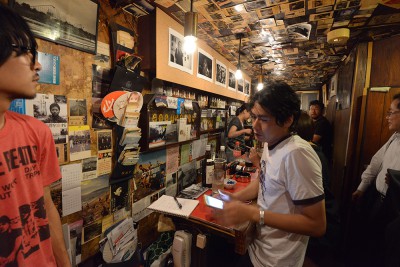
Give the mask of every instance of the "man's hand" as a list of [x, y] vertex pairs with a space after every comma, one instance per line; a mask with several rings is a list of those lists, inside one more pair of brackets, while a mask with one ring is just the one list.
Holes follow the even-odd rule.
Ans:
[[248, 128], [249, 129], [244, 129], [245, 134], [247, 134], [251, 135], [252, 133], [252, 129]]
[[260, 168], [260, 162], [261, 158], [258, 153], [256, 149], [255, 148], [251, 148], [249, 154], [249, 158], [252, 163], [255, 167]]
[[390, 177], [389, 173], [386, 173], [385, 179], [385, 183], [388, 185], [389, 185], [391, 180], [391, 175]]
[[359, 203], [361, 200], [363, 196], [364, 192], [363, 192], [359, 190], [355, 190], [357, 191], [353, 192], [352, 196], [352, 200], [354, 203], [359, 204]]
[[225, 202], [223, 210], [215, 209], [213, 213], [215, 219], [221, 224], [230, 227], [252, 220], [253, 214], [258, 214], [258, 206], [245, 204], [239, 201], [232, 201], [230, 202]]

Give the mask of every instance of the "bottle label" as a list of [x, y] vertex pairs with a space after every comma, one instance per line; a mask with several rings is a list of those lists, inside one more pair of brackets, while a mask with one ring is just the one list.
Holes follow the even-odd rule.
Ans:
[[210, 166], [206, 166], [206, 184], [210, 184], [211, 186], [212, 182], [214, 173], [214, 165], [208, 165]]
[[233, 150], [233, 156], [236, 158], [241, 156], [241, 151], [239, 150]]
[[244, 167], [240, 165], [237, 165], [235, 169], [237, 171], [235, 172], [240, 172], [244, 171]]

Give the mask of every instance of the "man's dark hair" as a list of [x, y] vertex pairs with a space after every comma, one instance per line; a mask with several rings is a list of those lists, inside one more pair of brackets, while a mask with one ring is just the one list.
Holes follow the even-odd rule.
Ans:
[[317, 100], [313, 100], [309, 103], [309, 107], [314, 106], [312, 105], [319, 106], [321, 111], [323, 111], [325, 107], [323, 103], [321, 101]]
[[60, 112], [60, 106], [56, 103], [52, 103], [50, 106], [50, 111], [53, 107], [57, 107]]
[[236, 116], [237, 116], [245, 110], [249, 110], [249, 104], [245, 103], [243, 105], [236, 109], [236, 113], [235, 111]]
[[266, 88], [262, 90], [257, 92], [251, 99], [250, 103], [250, 108], [253, 108], [256, 103], [260, 104], [266, 112], [270, 113], [270, 114], [275, 117], [276, 125], [283, 126], [286, 121], [293, 115], [293, 122], [289, 129], [291, 131], [293, 131], [298, 119], [300, 115], [300, 101], [298, 96], [295, 92], [289, 85], [284, 82], [276, 81], [266, 84]]
[[[397, 100], [396, 99], [400, 100], [400, 93], [397, 94], [396, 93], [393, 97], [393, 100]], [[400, 101], [397, 106], [398, 109], [400, 109]]]
[[15, 49], [17, 48], [12, 46], [23, 47], [37, 50], [37, 44], [32, 32], [29, 27], [25, 21], [21, 16], [11, 9], [3, 4], [0, 3], [0, 57], [0, 67], [9, 58], [13, 51], [17, 51], [17, 57], [27, 52], [22, 49]]
[[296, 128], [295, 130], [298, 135], [303, 139], [307, 141], [311, 141], [313, 137], [315, 130], [315, 126], [314, 122], [307, 112], [303, 111], [302, 111], [299, 118], [297, 122]]

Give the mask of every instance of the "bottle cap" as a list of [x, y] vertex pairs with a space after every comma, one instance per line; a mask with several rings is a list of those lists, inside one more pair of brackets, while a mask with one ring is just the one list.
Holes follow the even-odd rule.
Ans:
[[223, 151], [225, 151], [225, 146], [220, 146], [220, 150]]
[[241, 143], [238, 141], [236, 141], [235, 144], [238, 145]]
[[206, 145], [206, 150], [211, 150], [211, 145], [206, 144], [208, 145]]

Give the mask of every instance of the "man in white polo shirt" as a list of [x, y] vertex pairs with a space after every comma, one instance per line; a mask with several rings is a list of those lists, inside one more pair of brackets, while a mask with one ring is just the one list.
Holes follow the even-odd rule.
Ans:
[[[250, 220], [258, 223], [257, 235], [254, 241], [249, 245], [249, 263], [245, 258], [236, 266], [265, 266], [284, 267], [293, 266], [302, 267], [309, 237], [310, 236], [322, 236], [326, 229], [325, 206], [321, 170], [321, 163], [316, 153], [309, 143], [298, 136], [291, 134], [300, 114], [300, 102], [295, 92], [286, 83], [274, 82], [255, 94], [250, 103], [254, 135], [257, 140], [265, 143], [264, 150], [261, 160], [260, 176], [243, 190], [232, 195], [234, 201], [226, 202], [222, 211], [216, 213], [216, 217], [225, 225], [234, 225]], [[257, 198], [258, 206], [245, 204], [240, 201]]]

